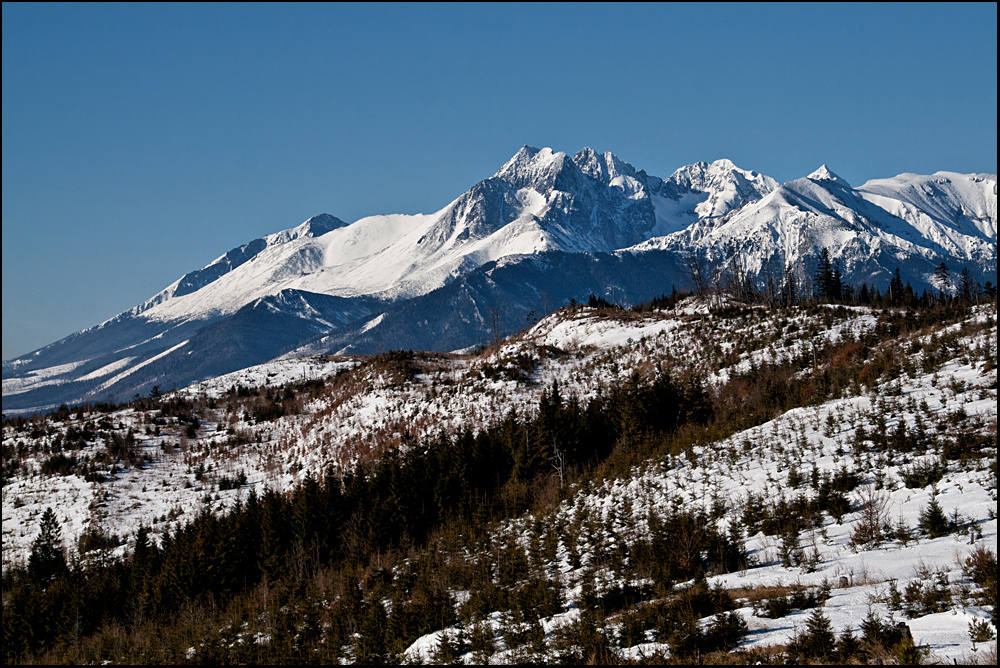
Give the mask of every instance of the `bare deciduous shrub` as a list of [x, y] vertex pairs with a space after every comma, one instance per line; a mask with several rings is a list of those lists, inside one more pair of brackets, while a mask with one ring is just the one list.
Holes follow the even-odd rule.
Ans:
[[859, 519], [851, 537], [852, 543], [855, 547], [861, 547], [867, 545], [878, 545], [890, 529], [889, 522], [889, 496], [883, 491], [878, 489], [873, 485], [868, 485], [859, 489], [856, 493], [856, 501], [859, 512]]

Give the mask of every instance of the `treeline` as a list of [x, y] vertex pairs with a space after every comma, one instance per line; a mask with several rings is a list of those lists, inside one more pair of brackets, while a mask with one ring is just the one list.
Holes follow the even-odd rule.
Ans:
[[[719, 276], [716, 281], [710, 282], [703, 279], [693, 280], [691, 290], [678, 290], [675, 285], [670, 292], [632, 306], [630, 310], [637, 313], [671, 309], [684, 299], [695, 295], [715, 301], [722, 307], [730, 305], [733, 301], [749, 305], [767, 305], [775, 308], [820, 303], [865, 306], [880, 308], [898, 307], [916, 309], [925, 309], [944, 304], [963, 308], [970, 305], [990, 302], [997, 303], [997, 290], [991, 281], [981, 284], [974, 280], [967, 267], [963, 269], [953, 286], [949, 268], [943, 262], [935, 272], [935, 282], [942, 287], [936, 292], [932, 290], [916, 291], [909, 281], [904, 282], [897, 266], [890, 283], [881, 289], [865, 282], [858, 285], [846, 283], [837, 262], [831, 261], [825, 248], [821, 254], [816, 273], [808, 280], [801, 280], [792, 267], [788, 267], [781, 273], [768, 272], [763, 286], [745, 277], [738, 280], [723, 270], [715, 270]], [[618, 304], [591, 293], [585, 303], [588, 307], [602, 310], [623, 308]], [[570, 306], [576, 306], [575, 300], [571, 300]]]
[[785, 306], [815, 302], [869, 305], [880, 307], [898, 306], [916, 308], [942, 302], [956, 302], [966, 305], [988, 301], [997, 302], [997, 288], [990, 280], [980, 285], [966, 266], [956, 276], [943, 260], [935, 269], [931, 281], [933, 289], [918, 291], [908, 281], [904, 282], [897, 266], [888, 285], [848, 284], [844, 276], [838, 260], [832, 259], [829, 249], [823, 248], [818, 254], [813, 272], [809, 273], [805, 267], [777, 266], [768, 261], [759, 277], [752, 277], [738, 253], [714, 262], [701, 254], [690, 255], [683, 261], [682, 272], [691, 287], [691, 294], [716, 297], [729, 296], [740, 302]]

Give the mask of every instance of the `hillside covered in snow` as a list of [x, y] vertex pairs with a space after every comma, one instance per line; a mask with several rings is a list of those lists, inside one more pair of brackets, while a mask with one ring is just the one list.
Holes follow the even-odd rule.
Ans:
[[[547, 314], [520, 333], [469, 354], [406, 351], [285, 357], [126, 404], [60, 410], [44, 417], [5, 419], [3, 430], [3, 546], [5, 660], [147, 662], [691, 662], [995, 662], [996, 595], [997, 319], [996, 302], [885, 307], [820, 304], [767, 308], [720, 298], [665, 299], [627, 310], [597, 299]], [[67, 547], [68, 562], [46, 551], [45, 535]]]

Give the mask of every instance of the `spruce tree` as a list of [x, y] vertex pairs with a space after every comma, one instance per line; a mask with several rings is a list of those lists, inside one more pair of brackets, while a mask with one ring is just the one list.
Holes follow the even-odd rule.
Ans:
[[843, 664], [848, 664], [857, 661], [861, 654], [862, 648], [860, 641], [854, 634], [851, 628], [847, 627], [843, 632], [837, 642], [836, 649], [836, 659]]
[[976, 283], [971, 274], [968, 267], [964, 267], [960, 275], [959, 283], [961, 298], [964, 303], [968, 304], [972, 302], [976, 292], [978, 292]]
[[44, 586], [66, 571], [67, 567], [61, 539], [61, 531], [54, 512], [49, 506], [43, 514], [40, 525], [40, 533], [33, 543], [28, 563], [29, 575], [33, 581], [40, 585]]
[[940, 505], [935, 499], [932, 499], [925, 510], [920, 514], [920, 527], [929, 537], [934, 538], [940, 537], [948, 534], [949, 530], [949, 522]]
[[149, 532], [146, 526], [141, 523], [136, 534], [136, 541], [133, 556], [133, 563], [135, 568], [140, 569], [144, 568], [149, 557], [150, 547], [148, 536]]
[[844, 297], [844, 292], [843, 277], [840, 268], [839, 262], [834, 262], [833, 268], [830, 280], [830, 293], [829, 298], [835, 301], [841, 301]]
[[890, 284], [889, 292], [890, 304], [897, 305], [903, 302], [905, 289], [899, 267], [897, 266]]
[[830, 621], [823, 613], [821, 609], [816, 608], [806, 622], [807, 630], [803, 642], [803, 648], [807, 656], [825, 660], [830, 658], [835, 647], [835, 639]]

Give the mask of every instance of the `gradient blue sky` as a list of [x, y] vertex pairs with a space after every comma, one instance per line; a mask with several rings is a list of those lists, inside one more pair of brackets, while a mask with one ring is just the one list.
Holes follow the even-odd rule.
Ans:
[[8, 360], [119, 313], [237, 245], [326, 211], [349, 222], [368, 214], [433, 212], [494, 171], [524, 143], [573, 153], [584, 145], [611, 152], [662, 178], [684, 164], [723, 157], [782, 181], [804, 176], [823, 163], [854, 184], [907, 171], [997, 172], [997, 5], [973, 5], [430, 5], [3, 5], [2, 11], [2, 356]]

